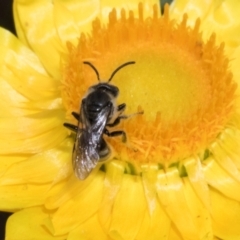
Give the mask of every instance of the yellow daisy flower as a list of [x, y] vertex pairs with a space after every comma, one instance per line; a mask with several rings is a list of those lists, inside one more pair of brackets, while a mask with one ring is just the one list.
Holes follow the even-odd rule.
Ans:
[[[0, 29], [0, 83], [1, 99], [0, 134], [1, 138], [0, 157], [0, 210], [15, 212], [8, 220], [6, 230], [6, 240], [28, 239], [107, 240], [204, 240], [220, 239], [227, 240], [240, 240], [240, 145], [239, 88], [240, 40], [239, 29], [240, 23], [239, 14], [240, 4], [236, 1], [186, 1], [182, 0], [174, 1], [170, 7], [166, 6], [161, 17], [159, 1], [95, 1], [91, 0], [45, 1], [15, 0], [14, 13], [18, 39], [4, 29]], [[124, 130], [127, 135], [127, 141], [123, 143], [119, 137], [114, 138], [104, 137], [113, 151], [109, 159], [98, 164], [88, 177], [82, 181], [74, 175], [72, 167], [72, 150], [76, 135], [63, 127], [64, 121], [78, 125], [71, 112], [79, 112], [81, 100], [89, 87], [97, 83], [97, 77], [89, 66], [84, 65], [82, 61], [89, 61], [97, 68], [102, 79], [108, 79], [113, 70], [125, 62], [132, 61], [137, 62], [118, 72], [110, 83], [120, 88], [118, 103], [127, 103], [126, 115], [144, 110], [144, 114], [138, 114], [123, 120], [113, 129]]]

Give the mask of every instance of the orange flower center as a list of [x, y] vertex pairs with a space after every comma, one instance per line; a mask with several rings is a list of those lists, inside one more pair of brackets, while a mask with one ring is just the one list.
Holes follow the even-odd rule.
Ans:
[[96, 75], [89, 66], [85, 66], [81, 63], [86, 60], [93, 63], [99, 71], [101, 78], [107, 80], [115, 69], [124, 62], [135, 61], [136, 65], [130, 65], [118, 72], [110, 82], [120, 88], [118, 103], [127, 103], [126, 114], [134, 113], [142, 109], [144, 114], [131, 117], [120, 124], [116, 129], [123, 129], [127, 134], [127, 143], [121, 142], [121, 138], [106, 138], [115, 150], [116, 158], [128, 162], [136, 166], [140, 164], [155, 163], [166, 166], [192, 155], [204, 152], [209, 144], [218, 136], [231, 116], [236, 85], [232, 79], [232, 75], [228, 68], [228, 60], [224, 54], [224, 43], [217, 47], [214, 34], [205, 44], [202, 39], [199, 29], [200, 22], [198, 19], [193, 29], [187, 26], [187, 18], [185, 14], [181, 23], [169, 19], [169, 12], [166, 6], [164, 16], [159, 16], [157, 6], [153, 6], [153, 16], [144, 18], [143, 7], [140, 3], [138, 19], [130, 11], [128, 17], [124, 9], [119, 19], [114, 9], [109, 15], [109, 22], [107, 26], [101, 26], [100, 20], [93, 21], [92, 36], [81, 35], [77, 47], [68, 42], [69, 55], [64, 69], [62, 91], [63, 102], [67, 112], [67, 117], [70, 121], [75, 122], [70, 113], [74, 111], [79, 111], [81, 100], [86, 93], [89, 86], [97, 83]]

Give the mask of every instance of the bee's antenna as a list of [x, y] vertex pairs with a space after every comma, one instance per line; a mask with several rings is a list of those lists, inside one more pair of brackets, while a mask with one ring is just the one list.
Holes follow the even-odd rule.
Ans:
[[130, 61], [128, 62], [127, 62], [121, 65], [116, 69], [114, 71], [110, 77], [108, 81], [109, 82], [110, 82], [116, 73], [122, 68], [126, 66], [131, 64], [135, 64], [135, 61]]
[[100, 82], [100, 79], [98, 71], [93, 64], [87, 61], [84, 61], [83, 63], [88, 65], [92, 67], [92, 68], [95, 72], [97, 76], [98, 81]]

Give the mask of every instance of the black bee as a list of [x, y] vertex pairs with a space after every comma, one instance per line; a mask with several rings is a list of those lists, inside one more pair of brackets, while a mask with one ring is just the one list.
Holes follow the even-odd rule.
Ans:
[[78, 126], [67, 123], [63, 125], [76, 133], [76, 138], [73, 150], [72, 161], [75, 174], [79, 179], [84, 180], [96, 166], [99, 161], [106, 158], [111, 152], [106, 142], [103, 138], [103, 133], [110, 137], [113, 137], [121, 135], [123, 141], [126, 141], [126, 135], [124, 131], [119, 130], [110, 132], [106, 127], [112, 127], [118, 124], [121, 119], [127, 118], [127, 116], [122, 114], [126, 107], [125, 102], [117, 106], [115, 101], [119, 93], [118, 87], [110, 84], [110, 82], [116, 73], [122, 68], [128, 65], [136, 63], [132, 61], [124, 63], [113, 72], [108, 81], [104, 82], [101, 81], [97, 69], [89, 62], [82, 62], [85, 64], [89, 65], [96, 73], [99, 83], [90, 87], [86, 96], [82, 100], [80, 111], [80, 114], [72, 111], [72, 115], [78, 120]]

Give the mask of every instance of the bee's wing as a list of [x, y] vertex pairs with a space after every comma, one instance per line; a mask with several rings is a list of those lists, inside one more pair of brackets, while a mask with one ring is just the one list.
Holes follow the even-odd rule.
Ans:
[[[82, 105], [80, 113], [80, 118], [79, 128], [77, 133], [73, 151], [73, 166], [75, 174], [78, 178], [82, 180], [86, 178], [95, 167], [99, 160], [98, 146], [100, 143], [103, 132], [106, 125], [107, 120], [111, 110], [111, 106], [107, 106], [102, 109], [93, 125], [90, 125], [88, 121], [85, 116]], [[85, 128], [81, 128], [83, 125]]]

